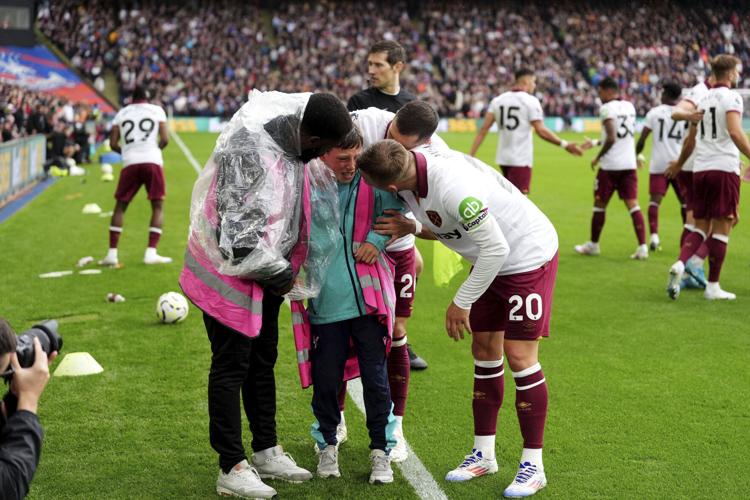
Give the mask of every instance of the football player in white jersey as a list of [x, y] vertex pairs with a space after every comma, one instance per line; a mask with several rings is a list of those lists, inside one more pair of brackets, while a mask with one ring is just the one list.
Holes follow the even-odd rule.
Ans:
[[[159, 264], [170, 263], [172, 259], [158, 254], [156, 249], [162, 232], [163, 214], [163, 201], [166, 196], [162, 151], [168, 144], [168, 134], [166, 114], [160, 106], [148, 103], [148, 93], [145, 88], [139, 86], [134, 89], [131, 103], [120, 110], [114, 118], [110, 137], [111, 149], [122, 154], [123, 166], [115, 193], [116, 203], [111, 220], [109, 231], [109, 249], [105, 258], [99, 261], [99, 265], [118, 266], [118, 242], [123, 229], [123, 220], [126, 209], [142, 185], [146, 187], [148, 198], [151, 202], [152, 210], [147, 248], [143, 260], [145, 264]], [[120, 147], [120, 138], [123, 143]]]
[[750, 143], [742, 128], [743, 100], [739, 94], [730, 89], [739, 79], [739, 59], [732, 55], [724, 54], [714, 58], [711, 64], [714, 83], [707, 93], [697, 104], [697, 110], [702, 113], [696, 140], [693, 176], [693, 213], [695, 220], [695, 230], [690, 233], [682, 246], [679, 258], [670, 268], [667, 292], [673, 300], [679, 296], [681, 280], [688, 260], [705, 240], [709, 250], [709, 276], [704, 295], [707, 300], [735, 300], [735, 294], [722, 290], [719, 284], [720, 271], [726, 255], [730, 231], [736, 222], [740, 191], [740, 152], [750, 159]]
[[475, 139], [469, 152], [469, 156], [475, 156], [486, 135], [493, 123], [497, 123], [499, 135], [496, 157], [496, 161], [505, 176], [524, 194], [529, 193], [533, 160], [533, 142], [532, 129], [536, 131], [540, 138], [552, 144], [557, 145], [576, 156], [581, 156], [582, 152], [578, 145], [561, 139], [544, 125], [541, 102], [533, 94], [536, 87], [536, 77], [531, 69], [521, 69], [515, 73], [515, 80], [512, 90], [501, 94], [491, 101], [482, 126]]
[[680, 185], [677, 178], [668, 178], [665, 174], [668, 164], [679, 157], [682, 141], [688, 127], [687, 122], [677, 122], [672, 119], [673, 108], [679, 100], [683, 90], [678, 83], [669, 81], [662, 84], [661, 104], [651, 109], [646, 115], [642, 132], [636, 146], [636, 154], [640, 155], [644, 148], [648, 137], [653, 133], [653, 143], [649, 168], [649, 189], [650, 199], [648, 211], [648, 217], [650, 233], [650, 250], [655, 251], [660, 249], [660, 240], [658, 230], [659, 206], [669, 187], [671, 185], [681, 205], [682, 220], [684, 225], [686, 206], [684, 200], [683, 189]]
[[[403, 462], [408, 455], [403, 433], [403, 420], [408, 393], [411, 365], [407, 347], [407, 324], [412, 312], [416, 282], [421, 270], [421, 263], [416, 251], [414, 234], [408, 234], [393, 241], [387, 246], [386, 251], [395, 264], [394, 282], [396, 294], [395, 319], [392, 345], [388, 360], [389, 381], [393, 406], [393, 412], [398, 424], [394, 433], [398, 443], [390, 452], [392, 462]], [[427, 144], [432, 148], [448, 150], [448, 147], [442, 139], [434, 133], [437, 127], [439, 118], [434, 109], [425, 101], [411, 101], [400, 108], [396, 114], [373, 107], [351, 112], [352, 121], [360, 130], [364, 139], [363, 146], [367, 147], [379, 141], [387, 138], [396, 140], [408, 149]], [[344, 384], [339, 400], [342, 419], [337, 429], [338, 442], [343, 443], [348, 438], [344, 415], [346, 384]], [[395, 213], [387, 211], [391, 216]]]
[[473, 158], [455, 151], [438, 151], [433, 148], [417, 148], [410, 152], [397, 142], [385, 139], [370, 147], [359, 156], [357, 164], [368, 183], [380, 189], [398, 192], [420, 224], [442, 243], [474, 264], [467, 280], [462, 284], [446, 312], [446, 331], [456, 341], [464, 337], [464, 330], [472, 334], [472, 352], [474, 359], [474, 444], [471, 452], [459, 466], [446, 475], [447, 481], [465, 481], [498, 471], [495, 455], [495, 438], [498, 412], [502, 403], [504, 390], [503, 373], [504, 353], [508, 360], [516, 386], [516, 408], [524, 444], [517, 476], [503, 493], [508, 497], [530, 496], [546, 485], [542, 456], [543, 437], [548, 401], [547, 385], [538, 358], [538, 339], [548, 334], [557, 264], [558, 239], [554, 227], [544, 214], [512, 184], [491, 167]]
[[[683, 189], [686, 207], [686, 213], [684, 226], [680, 241], [681, 248], [690, 234], [695, 231], [695, 221], [693, 215], [693, 170], [695, 157], [694, 153], [697, 131], [697, 123], [701, 121], [704, 112], [698, 109], [697, 105], [707, 94], [714, 82], [714, 78], [712, 74], [707, 80], [700, 82], [690, 89], [679, 103], [675, 107], [671, 118], [676, 121], [684, 121], [689, 124], [688, 132], [683, 141], [681, 151], [677, 160], [670, 163], [665, 174], [668, 178], [676, 178]], [[685, 267], [686, 277], [680, 286], [691, 288], [705, 288], [707, 284], [703, 267], [705, 259], [708, 255], [708, 247], [705, 241], [688, 260]]]
[[615, 80], [609, 77], [602, 80], [599, 85], [599, 95], [603, 104], [600, 110], [600, 116], [602, 123], [602, 140], [592, 141], [588, 138], [583, 145], [584, 150], [601, 143], [602, 148], [591, 163], [591, 168], [600, 167], [596, 177], [594, 191], [594, 203], [591, 230], [591, 239], [584, 244], [575, 246], [575, 251], [583, 255], [600, 255], [599, 238], [604, 225], [606, 208], [613, 194], [617, 191], [630, 213], [638, 242], [638, 246], [631, 258], [639, 260], [648, 259], [648, 248], [646, 244], [644, 219], [637, 201], [637, 185], [635, 144], [634, 137], [636, 114], [634, 106], [629, 102], [620, 98], [619, 86]]

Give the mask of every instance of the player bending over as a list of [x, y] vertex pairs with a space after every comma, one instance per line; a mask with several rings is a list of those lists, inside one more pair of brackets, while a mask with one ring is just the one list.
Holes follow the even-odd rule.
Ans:
[[729, 89], [739, 80], [739, 58], [726, 54], [715, 57], [712, 63], [712, 73], [715, 83], [697, 104], [697, 110], [703, 114], [698, 126], [698, 133], [696, 138], [693, 187], [695, 228], [686, 238], [677, 261], [670, 267], [667, 293], [673, 300], [679, 296], [680, 285], [686, 262], [705, 240], [709, 251], [709, 276], [704, 295], [707, 300], [735, 300], [735, 294], [722, 290], [719, 284], [720, 273], [726, 255], [730, 232], [737, 219], [737, 210], [740, 192], [740, 152], [750, 159], [750, 143], [742, 129], [743, 100], [739, 94]]
[[[114, 118], [110, 138], [111, 149], [122, 154], [123, 166], [114, 197], [116, 202], [109, 229], [109, 249], [105, 258], [99, 261], [99, 265], [118, 266], [118, 243], [123, 230], [124, 215], [130, 203], [142, 185], [146, 186], [147, 196], [151, 203], [152, 212], [149, 230], [148, 244], [143, 260], [145, 264], [159, 264], [170, 263], [173, 259], [157, 254], [157, 246], [162, 233], [163, 215], [163, 201], [166, 195], [162, 150], [168, 145], [168, 132], [165, 112], [161, 107], [148, 103], [148, 93], [145, 88], [139, 86], [133, 91], [131, 104], [121, 109]], [[119, 146], [121, 137], [123, 144]]]
[[536, 87], [536, 77], [531, 69], [522, 69], [516, 72], [513, 89], [496, 97], [491, 101], [481, 129], [477, 134], [470, 150], [470, 156], [475, 156], [486, 135], [493, 123], [497, 122], [499, 133], [496, 160], [506, 178], [524, 194], [529, 194], [533, 157], [533, 144], [532, 129], [536, 131], [540, 138], [550, 143], [561, 147], [575, 156], [581, 156], [582, 152], [578, 145], [561, 139], [544, 125], [541, 103], [533, 94]]
[[[395, 264], [394, 283], [396, 293], [395, 322], [393, 333], [393, 341], [388, 359], [388, 374], [394, 413], [397, 423], [394, 435], [397, 443], [390, 453], [392, 462], [401, 462], [407, 459], [408, 454], [403, 432], [403, 421], [408, 393], [411, 367], [410, 358], [407, 346], [407, 322], [412, 313], [418, 270], [414, 234], [408, 234], [389, 243], [386, 249], [387, 254]], [[362, 110], [351, 112], [352, 121], [362, 133], [365, 148], [384, 138], [394, 139], [408, 149], [427, 144], [434, 148], [449, 149], [444, 141], [434, 133], [438, 124], [438, 115], [430, 105], [423, 101], [411, 101], [403, 106], [396, 114], [372, 107]], [[341, 420], [337, 428], [337, 436], [339, 445], [347, 440], [347, 430], [344, 416], [346, 387], [345, 382], [338, 400], [341, 413]]]
[[602, 143], [602, 148], [591, 163], [592, 169], [600, 165], [594, 184], [594, 203], [591, 227], [591, 239], [584, 244], [575, 246], [575, 251], [583, 255], [600, 255], [599, 239], [605, 222], [606, 208], [615, 190], [624, 201], [631, 216], [638, 242], [638, 246], [631, 258], [639, 260], [648, 259], [648, 248], [646, 244], [644, 221], [637, 199], [637, 181], [636, 168], [637, 164], [635, 151], [634, 136], [636, 113], [634, 106], [629, 102], [620, 98], [618, 83], [611, 78], [606, 78], [599, 84], [599, 96], [603, 103], [600, 114], [604, 139], [595, 141], [587, 139], [582, 148], [587, 149]]
[[516, 385], [516, 409], [523, 438], [523, 448], [519, 468], [514, 480], [504, 491], [506, 497], [530, 496], [546, 485], [542, 456], [543, 435], [548, 403], [547, 386], [538, 358], [538, 339], [548, 334], [557, 262], [558, 239], [554, 227], [544, 214], [504, 177], [487, 165], [455, 151], [437, 151], [431, 148], [418, 148], [410, 152], [397, 142], [385, 139], [367, 149], [359, 156], [357, 164], [367, 182], [380, 189], [398, 192], [418, 221], [444, 244], [474, 264], [472, 272], [459, 289], [447, 310], [445, 323], [448, 335], [457, 341], [463, 338], [465, 330], [472, 334], [472, 351], [474, 359], [474, 444], [471, 452], [460, 465], [445, 476], [448, 481], [466, 481], [499, 470], [494, 454], [497, 418], [504, 394], [504, 353], [507, 357]]

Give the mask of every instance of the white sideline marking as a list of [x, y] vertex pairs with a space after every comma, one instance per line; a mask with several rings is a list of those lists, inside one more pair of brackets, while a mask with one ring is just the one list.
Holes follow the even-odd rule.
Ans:
[[[433, 477], [407, 442], [406, 445], [408, 452], [408, 458], [403, 462], [394, 464], [400, 468], [405, 478], [410, 484], [421, 499], [428, 500], [447, 500], [448, 498]], [[361, 380], [358, 378], [348, 382], [347, 388], [348, 392], [358, 409], [365, 415], [365, 410]]]
[[201, 166], [191, 152], [187, 147], [178, 134], [174, 131], [170, 129], [169, 133], [183, 153], [189, 162], [196, 172], [196, 173], [200, 174], [201, 170]]
[[[410, 446], [407, 440], [406, 445], [409, 457], [403, 462], [396, 464], [402, 472], [405, 478], [413, 488], [418, 496], [424, 500], [448, 500], [447, 496]], [[361, 413], [366, 416], [361, 380], [357, 378], [348, 382], [347, 391]], [[170, 130], [170, 134], [178, 145], [197, 173], [200, 174], [201, 168], [198, 162], [176, 132]], [[290, 301], [285, 297], [285, 304], [290, 307]]]

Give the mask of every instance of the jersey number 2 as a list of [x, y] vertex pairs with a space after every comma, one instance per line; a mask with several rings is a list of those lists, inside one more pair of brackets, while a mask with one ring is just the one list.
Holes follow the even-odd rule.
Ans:
[[[138, 129], [144, 134], [140, 141], [146, 141], [154, 130], [156, 124], [151, 118], [143, 118], [138, 124]], [[135, 128], [135, 123], [131, 120], [125, 120], [122, 125], [125, 132], [123, 138], [126, 144], [134, 143], [136, 139], [132, 137], [133, 132]]]
[[[541, 318], [543, 312], [542, 299], [540, 295], [536, 293], [532, 293], [527, 296], [525, 302], [525, 312], [528, 319], [535, 321]], [[519, 295], [514, 295], [509, 298], [509, 302], [514, 305], [509, 314], [509, 321], [523, 321], [523, 316], [519, 314], [515, 314], [524, 306], [524, 298]]]
[[412, 298], [412, 293], [413, 283], [413, 276], [409, 274], [404, 274], [401, 278], [401, 283], [406, 284], [401, 289], [399, 294], [401, 298]]

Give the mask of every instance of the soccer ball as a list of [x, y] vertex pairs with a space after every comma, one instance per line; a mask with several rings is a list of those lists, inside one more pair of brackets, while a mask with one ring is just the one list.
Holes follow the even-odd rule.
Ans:
[[167, 324], [178, 323], [182, 321], [187, 317], [189, 310], [188, 302], [184, 296], [176, 292], [168, 292], [161, 295], [158, 300], [156, 306], [156, 315], [160, 322]]

